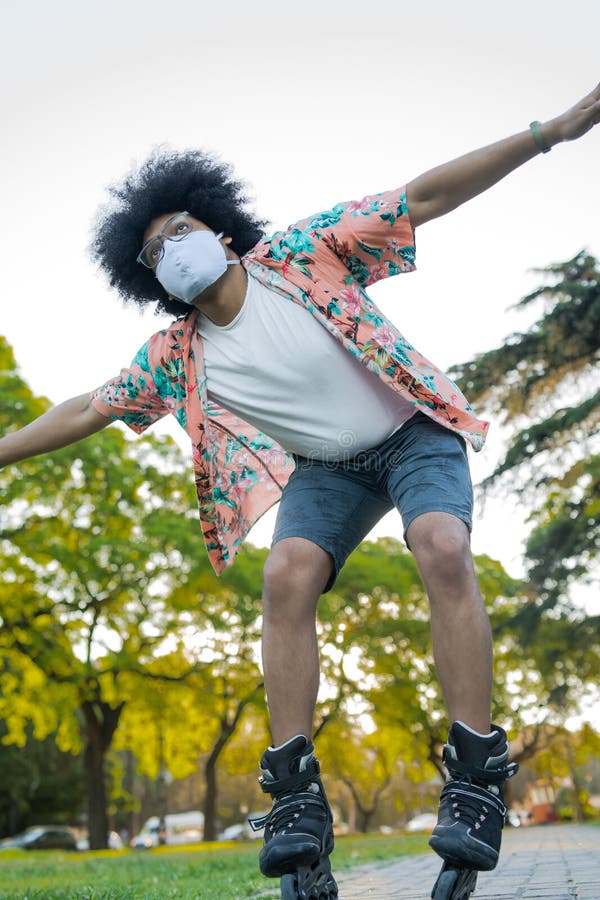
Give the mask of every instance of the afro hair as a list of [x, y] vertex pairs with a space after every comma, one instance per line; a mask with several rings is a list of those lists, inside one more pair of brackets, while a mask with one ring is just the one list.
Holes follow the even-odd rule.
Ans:
[[169, 298], [151, 270], [135, 261], [143, 242], [143, 236], [150, 222], [159, 215], [186, 210], [213, 230], [232, 238], [231, 249], [241, 257], [263, 237], [267, 221], [259, 219], [246, 208], [248, 202], [244, 183], [233, 178], [231, 166], [218, 160], [215, 156], [201, 150], [177, 151], [158, 146], [141, 166], [129, 173], [122, 182], [108, 187], [112, 200], [99, 209], [90, 249], [91, 255], [124, 301], [142, 307], [157, 301], [156, 312], [180, 316], [190, 312], [189, 305]]

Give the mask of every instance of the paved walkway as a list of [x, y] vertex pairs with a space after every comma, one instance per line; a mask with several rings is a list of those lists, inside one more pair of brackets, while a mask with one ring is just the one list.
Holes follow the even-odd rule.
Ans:
[[[480, 873], [473, 900], [583, 900], [600, 900], [600, 827], [573, 825], [556, 825], [551, 826], [510, 829], [503, 835], [503, 849], [498, 867], [491, 873]], [[440, 860], [432, 853], [426, 856], [409, 857], [394, 863], [351, 870], [336, 876], [340, 890], [340, 900], [427, 900], [440, 867]]]

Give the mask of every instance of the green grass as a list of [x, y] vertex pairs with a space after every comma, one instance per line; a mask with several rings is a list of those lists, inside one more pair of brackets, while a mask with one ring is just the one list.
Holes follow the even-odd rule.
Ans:
[[[258, 871], [257, 858], [260, 841], [245, 845], [197, 845], [192, 848], [162, 848], [151, 851], [107, 851], [72, 854], [57, 852], [3, 851], [0, 856], [0, 900], [156, 900], [165, 900], [176, 897], [180, 900], [239, 900], [243, 898], [277, 896], [277, 880], [263, 878]], [[369, 835], [337, 838], [335, 851], [332, 861], [336, 872], [357, 864], [396, 859], [401, 855], [427, 851], [427, 837], [420, 835], [401, 835], [389, 836]]]

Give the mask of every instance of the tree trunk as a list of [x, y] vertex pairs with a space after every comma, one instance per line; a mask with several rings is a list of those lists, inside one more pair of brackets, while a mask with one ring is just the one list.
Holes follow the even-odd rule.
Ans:
[[217, 801], [218, 795], [217, 772], [217, 762], [221, 752], [231, 735], [222, 733], [213, 748], [205, 764], [205, 792], [203, 812], [204, 816], [204, 828], [203, 841], [217, 841]]
[[205, 764], [205, 792], [203, 812], [204, 816], [204, 832], [203, 837], [204, 841], [213, 841], [217, 839], [217, 801], [218, 795], [217, 772], [217, 762], [222, 751], [234, 733], [241, 719], [244, 709], [252, 699], [258, 690], [262, 687], [262, 682], [243, 699], [236, 704], [232, 714], [225, 714], [221, 720], [221, 730]]
[[358, 830], [363, 833], [367, 833], [373, 817], [377, 811], [380, 798], [382, 794], [389, 784], [391, 776], [387, 776], [384, 782], [375, 790], [371, 805], [368, 807], [361, 802], [358, 791], [352, 782], [348, 778], [342, 777], [342, 781], [347, 785], [352, 795], [356, 812], [356, 817], [359, 823]]
[[164, 754], [164, 737], [159, 725], [159, 772], [157, 782], [157, 802], [159, 821], [159, 844], [165, 843], [166, 839], [166, 818], [168, 810], [167, 783], [167, 775]]
[[89, 841], [89, 849], [106, 849], [108, 837], [107, 795], [105, 777], [105, 758], [117, 726], [123, 706], [122, 703], [115, 709], [102, 702], [84, 701], [81, 707], [85, 722], [84, 768], [87, 802]]
[[569, 769], [569, 774], [573, 789], [573, 801], [574, 815], [576, 822], [581, 823], [585, 822], [585, 812], [581, 798], [581, 784], [576, 769], [573, 751], [568, 735], [565, 732], [564, 739], [565, 753]]
[[87, 802], [87, 811], [90, 849], [103, 849], [107, 847], [108, 826], [106, 789], [105, 783], [104, 751], [97, 734], [89, 728], [84, 753], [84, 766]]
[[[125, 753], [125, 788], [132, 799], [135, 794], [135, 766], [133, 753], [128, 749]], [[126, 828], [129, 840], [135, 835], [135, 813], [133, 809], [129, 809], [126, 816]]]
[[368, 833], [370, 824], [374, 814], [375, 808], [366, 809], [360, 806], [358, 810], [360, 818], [360, 831], [365, 834]]
[[19, 807], [18, 800], [11, 792], [9, 795], [9, 805], [7, 821], [8, 825], [8, 834], [11, 835], [15, 834], [18, 830], [19, 816]]
[[216, 827], [217, 791], [216, 765], [216, 761], [212, 760], [212, 753], [205, 767], [205, 783], [204, 814], [204, 832], [203, 837], [204, 841], [213, 841], [217, 840]]

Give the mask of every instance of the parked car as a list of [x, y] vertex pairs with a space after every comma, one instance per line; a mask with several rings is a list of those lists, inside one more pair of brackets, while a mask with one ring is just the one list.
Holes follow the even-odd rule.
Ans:
[[425, 813], [416, 816], [409, 821], [405, 827], [405, 830], [411, 832], [432, 832], [437, 822], [437, 816], [432, 813]]
[[228, 827], [221, 833], [217, 836], [219, 841], [239, 841], [248, 840], [250, 836], [249, 831], [251, 831], [247, 823], [238, 823]]
[[134, 849], [150, 849], [164, 844], [168, 845], [185, 844], [198, 842], [203, 840], [204, 818], [203, 813], [196, 811], [165, 815], [164, 828], [162, 828], [159, 816], [150, 817], [144, 824], [139, 834], [133, 837], [130, 842], [130, 846]]
[[75, 836], [69, 828], [62, 826], [31, 826], [23, 832], [12, 837], [3, 839], [0, 843], [0, 849], [20, 848], [26, 850], [58, 849], [76, 851], [77, 847]]
[[[264, 828], [255, 832], [247, 821], [232, 825], [225, 829], [218, 837], [218, 841], [245, 841], [257, 839], [262, 839], [264, 835]], [[263, 813], [254, 813], [253, 816], [263, 815]]]
[[513, 827], [520, 827], [522, 824], [521, 818], [517, 812], [511, 809], [509, 809], [507, 813], [506, 820], [507, 824]]
[[[119, 834], [115, 830], [108, 833], [108, 848], [111, 849], [119, 850], [123, 849], [123, 842]], [[89, 837], [86, 835], [77, 840], [77, 849], [83, 851], [89, 850]]]

